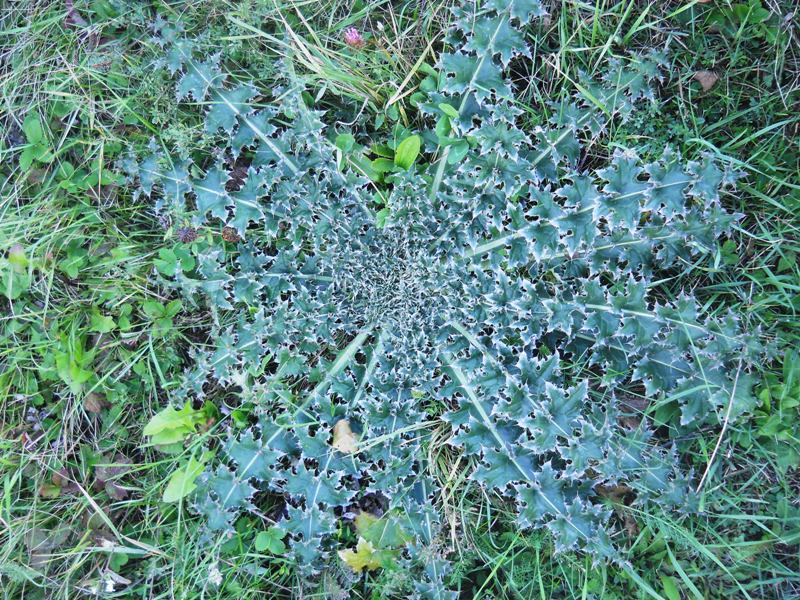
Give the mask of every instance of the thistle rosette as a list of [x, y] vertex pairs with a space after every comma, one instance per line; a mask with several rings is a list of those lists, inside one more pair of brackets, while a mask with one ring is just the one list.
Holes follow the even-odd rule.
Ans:
[[[760, 349], [731, 317], [711, 317], [685, 292], [668, 299], [658, 292], [662, 273], [689, 267], [707, 258], [738, 218], [721, 207], [720, 191], [736, 178], [706, 155], [688, 164], [668, 149], [654, 162], [643, 162], [634, 151], [616, 151], [604, 169], [582, 170], [582, 144], [601, 135], [610, 120], [627, 118], [639, 103], [653, 99], [652, 85], [662, 74], [664, 58], [656, 54], [611, 63], [603, 80], [583, 82], [581, 94], [549, 104], [547, 124], [525, 132], [506, 74], [511, 62], [530, 59], [524, 27], [543, 12], [538, 0], [498, 0], [458, 7], [448, 40], [453, 50], [440, 55], [438, 86], [419, 107], [445, 125], [423, 134], [430, 163], [388, 177], [388, 218], [379, 221], [372, 209], [372, 182], [337, 157], [320, 113], [307, 107], [295, 77], [266, 107], [254, 86], [228, 84], [216, 57], [197, 61], [198, 50], [169, 26], [159, 25], [168, 68], [178, 76], [178, 98], [205, 104], [205, 131], [218, 136], [229, 161], [247, 165], [244, 178], [223, 162], [202, 164], [156, 152], [130, 164], [131, 177], [172, 221], [199, 230], [231, 226], [242, 240], [227, 246], [196, 242], [196, 265], [186, 269], [177, 261], [169, 283], [212, 308], [218, 319], [210, 349], [198, 351], [183, 393], [202, 398], [208, 381], [237, 388], [256, 403], [257, 424], [232, 430], [215, 466], [204, 475], [195, 500], [211, 531], [228, 531], [242, 511], [256, 511], [260, 491], [283, 499], [279, 524], [304, 571], [315, 574], [331, 554], [338, 520], [367, 499], [378, 501], [393, 527], [403, 531], [401, 560], [414, 559], [426, 575], [417, 585], [419, 595], [448, 596], [440, 582], [448, 570], [435, 500], [439, 489], [420, 453], [425, 430], [446, 426], [470, 473], [469, 480], [516, 507], [520, 527], [547, 527], [560, 550], [582, 549], [598, 558], [616, 558], [608, 508], [598, 496], [603, 487], [625, 484], [637, 499], [691, 511], [695, 499], [674, 445], [642, 420], [635, 426], [621, 416], [621, 403], [631, 391], [678, 405], [685, 428], [715, 421], [723, 411], [732, 419], [750, 407], [748, 366]], [[354, 446], [337, 445], [335, 429], [344, 419], [355, 433]]]

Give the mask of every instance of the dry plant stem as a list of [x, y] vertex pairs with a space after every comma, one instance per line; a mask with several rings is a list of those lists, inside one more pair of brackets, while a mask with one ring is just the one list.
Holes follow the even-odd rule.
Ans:
[[729, 422], [734, 399], [742, 366], [742, 359], [740, 358], [733, 384], [722, 428], [703, 475], [695, 491], [700, 492], [710, 471], [725, 435]]

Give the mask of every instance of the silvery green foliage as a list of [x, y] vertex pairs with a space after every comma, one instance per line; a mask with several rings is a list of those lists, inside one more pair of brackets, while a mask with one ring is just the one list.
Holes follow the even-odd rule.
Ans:
[[[342, 516], [368, 496], [381, 498], [410, 538], [402, 556], [423, 570], [416, 592], [424, 597], [455, 597], [444, 589], [446, 536], [436, 509], [437, 482], [430, 477], [421, 441], [427, 428], [447, 423], [451, 443], [470, 465], [470, 480], [517, 507], [519, 527], [549, 529], [559, 550], [582, 549], [599, 559], [616, 557], [608, 508], [598, 497], [599, 486], [627, 485], [636, 491], [636, 504], [654, 503], [692, 511], [691, 474], [680, 470], [676, 448], [650, 430], [646, 419], [636, 428], [626, 427], [618, 406], [622, 389], [643, 389], [649, 398], [677, 400], [685, 427], [715, 422], [733, 397], [733, 417], [747, 408], [750, 387], [745, 368], [756, 349], [741, 335], [734, 317], [710, 318], [688, 293], [667, 301], [652, 292], [659, 273], [693, 264], [711, 254], [737, 217], [722, 209], [719, 193], [734, 177], [707, 156], [687, 163], [669, 149], [656, 162], [644, 163], [634, 151], [616, 151], [602, 170], [580, 170], [582, 142], [600, 135], [609, 122], [626, 118], [639, 102], [650, 100], [663, 65], [657, 54], [609, 63], [602, 79], [582, 81], [585, 94], [551, 103], [547, 125], [523, 132], [506, 69], [529, 58], [524, 25], [544, 13], [538, 0], [496, 0], [460, 6], [448, 40], [451, 50], [440, 57], [441, 85], [420, 108], [436, 119], [455, 112], [447, 139], [425, 133], [432, 165], [392, 175], [388, 222], [380, 228], [370, 207], [372, 189], [365, 177], [338, 161], [321, 113], [308, 108], [293, 77], [266, 104], [263, 90], [227, 80], [216, 56], [203, 56], [171, 26], [158, 26], [167, 68], [177, 79], [177, 98], [203, 106], [205, 129], [224, 142], [224, 154], [203, 164], [155, 151], [129, 165], [139, 190], [175, 222], [217, 231], [226, 224], [243, 236], [234, 253], [202, 243], [194, 271], [183, 272], [179, 261], [171, 282], [188, 297], [212, 307], [219, 318], [211, 349], [197, 353], [183, 393], [201, 398], [211, 381], [257, 398], [258, 424], [231, 432], [214, 465], [204, 475], [195, 503], [213, 532], [226, 532], [243, 511], [256, 511], [260, 491], [280, 495], [287, 503], [280, 522], [296, 560], [309, 575], [324, 567]], [[361, 438], [357, 454], [342, 454], [331, 445], [333, 425], [346, 418]], [[248, 166], [245, 180], [233, 185], [222, 158], [243, 158]], [[426, 409], [433, 405], [447, 407], [439, 418]]]

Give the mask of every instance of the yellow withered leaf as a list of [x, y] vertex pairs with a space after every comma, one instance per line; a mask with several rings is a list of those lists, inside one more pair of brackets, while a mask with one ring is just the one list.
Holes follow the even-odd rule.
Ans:
[[338, 551], [339, 558], [357, 573], [364, 569], [371, 571], [381, 567], [380, 555], [376, 550], [372, 543], [360, 537], [355, 550], [350, 549]]
[[355, 435], [352, 431], [350, 427], [349, 421], [345, 419], [341, 419], [335, 423], [333, 430], [333, 447], [340, 452], [347, 454], [351, 454], [357, 452], [357, 440]]

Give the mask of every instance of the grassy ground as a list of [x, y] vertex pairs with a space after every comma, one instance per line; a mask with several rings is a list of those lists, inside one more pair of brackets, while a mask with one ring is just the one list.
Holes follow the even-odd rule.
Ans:
[[[380, 2], [152, 1], [31, 1], [0, 7], [0, 411], [0, 593], [5, 598], [76, 598], [82, 595], [124, 598], [197, 598], [336, 597], [333, 582], [302, 589], [291, 564], [252, 553], [246, 523], [216, 564], [194, 517], [179, 505], [162, 503], [161, 496], [170, 474], [216, 432], [213, 427], [190, 440], [182, 454], [165, 456], [146, 446], [141, 429], [167, 403], [210, 316], [187, 306], [166, 319], [154, 306], [171, 301], [153, 275], [168, 241], [145, 199], [133, 199], [119, 175], [118, 161], [129, 145], [144, 146], [154, 134], [174, 145], [187, 144], [198, 124], [182, 118], [166, 81], [148, 66], [159, 55], [147, 29], [156, 14], [176, 18], [260, 86], [270, 88], [276, 56], [292, 53], [320, 88], [319, 100], [343, 122], [364, 119], [389, 132], [395, 120], [413, 126], [418, 117], [407, 100], [420, 79], [406, 77], [420, 61], [433, 62], [448, 15], [441, 1]], [[555, 555], [546, 535], [519, 533], [503, 506], [466, 485], [437, 438], [429, 444], [449, 485], [443, 508], [453, 523], [454, 584], [466, 598], [630, 598], [653, 594], [665, 598], [800, 598], [800, 363], [794, 350], [800, 338], [800, 146], [800, 16], [789, 0], [755, 0], [749, 4], [566, 0], [551, 4], [548, 22], [532, 32], [536, 67], [521, 80], [521, 100], [536, 122], [544, 101], [598, 68], [604, 58], [637, 49], [667, 49], [671, 70], [650, 113], [612, 129], [593, 153], [603, 157], [615, 147], [636, 147], [655, 154], [668, 142], [689, 158], [708, 151], [736, 166], [745, 176], [727, 204], [745, 215], [735, 239], [724, 246], [714, 269], [695, 273], [694, 293], [717, 312], [736, 312], [773, 347], [774, 360], [761, 365], [758, 388], [761, 404], [751, 419], [680, 442], [699, 479], [707, 471], [700, 515], [618, 512], [627, 535], [629, 570], [594, 565], [581, 555]], [[389, 597], [391, 578], [379, 572], [357, 581], [358, 597]], [[371, 35], [366, 50], [355, 52], [343, 46], [342, 31], [352, 25]], [[223, 574], [223, 585], [212, 585], [216, 568]]]

